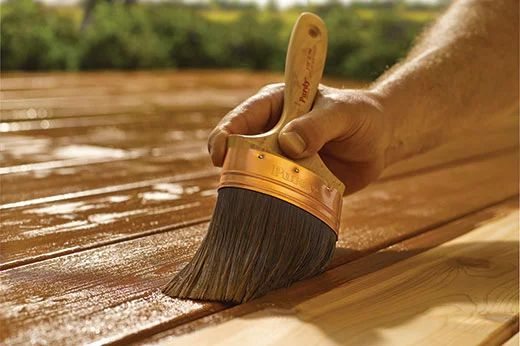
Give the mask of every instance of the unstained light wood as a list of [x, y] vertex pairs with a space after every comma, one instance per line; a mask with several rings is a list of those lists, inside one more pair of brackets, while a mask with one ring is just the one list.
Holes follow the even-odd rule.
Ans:
[[517, 332], [514, 336], [509, 339], [504, 343], [503, 342], [503, 346], [519, 346], [520, 344], [519, 332], [518, 334]]

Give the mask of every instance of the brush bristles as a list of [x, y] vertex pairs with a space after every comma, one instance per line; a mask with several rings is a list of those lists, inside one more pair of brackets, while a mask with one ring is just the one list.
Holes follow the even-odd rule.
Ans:
[[265, 294], [273, 290], [287, 287], [294, 282], [311, 277], [321, 272], [333, 254], [336, 240], [335, 233], [322, 221], [294, 205], [264, 194], [239, 188], [223, 188], [219, 190], [217, 202], [207, 234], [191, 262], [186, 265], [169, 283], [164, 289], [164, 293], [173, 297], [225, 301], [240, 303]]

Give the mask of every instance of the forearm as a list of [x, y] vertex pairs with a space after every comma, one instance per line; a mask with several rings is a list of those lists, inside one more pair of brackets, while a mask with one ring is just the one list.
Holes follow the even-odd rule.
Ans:
[[405, 158], [428, 150], [458, 136], [466, 131], [487, 125], [491, 121], [499, 121], [501, 116], [514, 110], [518, 105], [518, 0], [464, 0], [455, 3], [423, 37], [403, 63], [384, 74], [374, 85], [372, 89], [381, 101], [386, 119], [392, 129], [386, 156], [387, 165]]

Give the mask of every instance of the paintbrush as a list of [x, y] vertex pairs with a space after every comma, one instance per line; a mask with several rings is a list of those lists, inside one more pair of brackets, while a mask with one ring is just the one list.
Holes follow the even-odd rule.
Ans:
[[302, 13], [296, 22], [291, 35], [286, 59], [285, 74], [284, 106], [280, 120], [272, 130], [259, 135], [230, 135], [227, 142], [227, 149], [218, 189], [218, 198], [208, 231], [193, 259], [170, 281], [163, 291], [167, 295], [174, 297], [235, 302], [240, 303], [263, 295], [272, 290], [287, 287], [294, 282], [311, 277], [321, 272], [333, 254], [337, 238], [344, 186], [328, 169], [317, 154], [312, 157], [293, 161], [285, 157], [279, 146], [278, 134], [287, 123], [309, 111], [313, 103], [325, 64], [327, 44], [327, 34], [325, 25], [319, 17], [310, 13]]

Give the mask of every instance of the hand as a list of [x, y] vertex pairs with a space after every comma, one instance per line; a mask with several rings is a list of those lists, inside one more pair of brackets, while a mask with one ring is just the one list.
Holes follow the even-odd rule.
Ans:
[[[385, 155], [391, 135], [391, 126], [385, 118], [378, 95], [368, 90], [343, 90], [320, 85], [312, 111], [288, 123], [279, 134], [279, 144], [284, 153], [289, 157], [295, 159], [306, 157], [318, 152], [325, 164], [346, 186], [346, 194], [353, 193], [377, 179], [385, 167]], [[225, 154], [227, 137], [231, 134], [242, 134], [251, 135], [265, 132], [274, 126], [279, 119], [283, 106], [283, 84], [273, 84], [265, 87], [256, 94], [228, 113], [210, 134], [208, 147], [214, 166], [222, 166]]]

